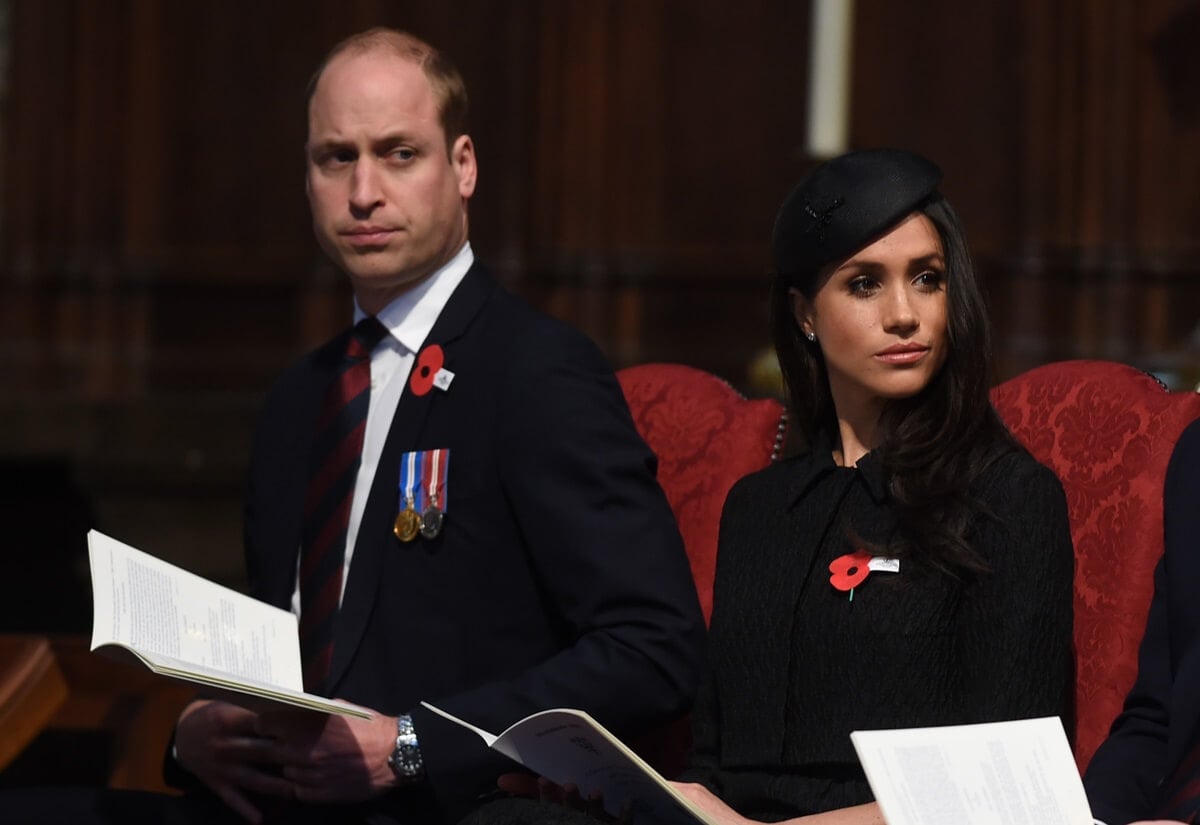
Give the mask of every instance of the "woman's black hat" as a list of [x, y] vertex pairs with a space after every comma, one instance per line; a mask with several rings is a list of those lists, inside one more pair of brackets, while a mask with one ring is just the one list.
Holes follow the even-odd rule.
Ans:
[[853, 254], [912, 212], [935, 191], [941, 179], [942, 172], [934, 163], [917, 154], [893, 149], [877, 149], [848, 153], [829, 160], [810, 172], [786, 198], [777, 216], [773, 233], [772, 248], [776, 271], [793, 285], [802, 288], [808, 285], [822, 266]]

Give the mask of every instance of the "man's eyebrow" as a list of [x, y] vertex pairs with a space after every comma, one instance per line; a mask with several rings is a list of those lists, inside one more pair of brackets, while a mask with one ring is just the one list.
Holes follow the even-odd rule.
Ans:
[[[391, 149], [400, 144], [408, 143], [419, 149], [425, 143], [419, 137], [408, 131], [399, 130], [390, 132], [370, 140], [370, 148], [374, 151]], [[328, 137], [310, 141], [307, 150], [309, 154], [313, 155], [340, 150], [358, 151], [358, 147], [353, 140], [334, 137]]]
[[371, 146], [374, 148], [392, 148], [399, 144], [406, 143], [411, 144], [417, 147], [421, 146], [424, 142], [420, 137], [408, 131], [398, 130], [399, 131], [390, 132], [371, 140]]
[[309, 141], [307, 149], [310, 154], [314, 154], [338, 149], [353, 148], [352, 144], [348, 141], [332, 138], [326, 138], [318, 140]]

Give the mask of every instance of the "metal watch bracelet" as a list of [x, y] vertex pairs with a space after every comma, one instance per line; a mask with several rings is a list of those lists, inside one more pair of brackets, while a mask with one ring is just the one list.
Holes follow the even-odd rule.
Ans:
[[424, 764], [418, 741], [410, 714], [401, 714], [397, 719], [397, 734], [394, 750], [387, 760], [389, 766], [401, 784], [409, 784], [420, 781], [424, 775]]

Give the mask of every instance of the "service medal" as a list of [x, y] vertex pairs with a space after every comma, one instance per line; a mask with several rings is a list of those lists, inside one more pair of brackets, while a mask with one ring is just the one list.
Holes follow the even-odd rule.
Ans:
[[406, 543], [415, 540], [418, 535], [431, 540], [439, 536], [443, 528], [446, 515], [447, 487], [446, 483], [449, 452], [448, 448], [407, 452], [401, 457], [399, 485], [399, 511], [392, 529], [399, 540]]
[[444, 520], [444, 513], [434, 504], [422, 514], [420, 532], [423, 537], [427, 539], [432, 539], [438, 536], [442, 528]]
[[412, 542], [423, 529], [423, 518], [410, 506], [401, 511], [396, 517], [393, 527], [394, 534], [402, 542]]

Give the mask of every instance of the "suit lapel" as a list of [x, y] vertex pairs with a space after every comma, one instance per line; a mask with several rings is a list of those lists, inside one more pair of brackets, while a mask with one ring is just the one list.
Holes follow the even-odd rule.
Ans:
[[[333, 657], [325, 686], [330, 695], [343, 677], [362, 639], [377, 598], [383, 560], [386, 553], [395, 552], [398, 541], [391, 531], [398, 504], [398, 470], [403, 453], [415, 449], [441, 448], [443, 444], [419, 445], [426, 420], [434, 408], [447, 402], [445, 396], [454, 391], [434, 389], [422, 396], [415, 396], [406, 385], [397, 405], [363, 515], [335, 632]], [[497, 286], [479, 264], [474, 264], [447, 302], [423, 345], [439, 344], [445, 352], [445, 368], [453, 373], [456, 368], [456, 346]]]

